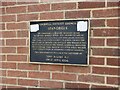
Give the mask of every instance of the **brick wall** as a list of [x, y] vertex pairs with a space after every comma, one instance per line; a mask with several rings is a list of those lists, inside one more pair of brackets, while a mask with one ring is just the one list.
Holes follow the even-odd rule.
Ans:
[[[16, 2], [7, 2], [3, 1], [1, 2], [2, 6], [0, 8], [1, 13], [0, 17], [2, 20], [0, 23], [0, 27], [2, 27], [0, 30], [0, 48], [2, 51], [0, 54], [2, 67], [1, 68], [2, 74], [0, 77], [2, 77], [2, 81], [0, 84], [2, 86], [5, 88], [42, 88], [117, 88], [120, 83], [120, 78], [119, 67], [120, 63], [119, 58], [120, 49], [117, 48], [120, 46], [119, 29], [119, 21], [120, 3], [116, 2], [79, 2], [79, 0], [74, 1], [70, 0], [36, 0], [33, 2], [20, 2], [16, 0]], [[39, 20], [55, 20], [62, 19], [62, 20], [69, 19], [89, 19], [90, 21], [90, 58], [90, 66], [79, 66], [53, 65], [31, 64], [29, 62], [29, 29], [30, 31], [29, 25], [30, 21]], [[26, 0], [31, 1], [33, 0]]]

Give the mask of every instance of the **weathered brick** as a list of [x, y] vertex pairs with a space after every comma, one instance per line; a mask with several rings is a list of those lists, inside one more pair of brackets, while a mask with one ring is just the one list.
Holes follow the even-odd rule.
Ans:
[[21, 71], [16, 71], [18, 70], [14, 71], [10, 70], [7, 72], [9, 74], [6, 76], [11, 77], [27, 77], [27, 72]]
[[23, 31], [25, 30], [20, 30], [22, 31], [17, 31], [17, 37], [29, 37], [29, 31], [27, 30]]
[[92, 73], [99, 74], [114, 75], [118, 75], [119, 72], [118, 71], [119, 69], [118, 68], [114, 68], [104, 67], [93, 67], [92, 69]]
[[2, 39], [0, 39], [0, 46], [4, 46], [5, 45], [5, 41]]
[[69, 72], [80, 73], [90, 73], [90, 67], [85, 67], [73, 66], [65, 66], [65, 72]]
[[105, 39], [92, 38], [90, 40], [90, 45], [93, 46], [104, 46], [105, 40]]
[[17, 7], [7, 7], [6, 9], [6, 13], [10, 14], [13, 13], [25, 13], [26, 11], [26, 6], [19, 6]]
[[29, 5], [28, 8], [28, 12], [35, 12], [48, 11], [50, 10], [50, 4], [42, 4], [38, 5]]
[[18, 69], [25, 70], [38, 70], [39, 68], [39, 66], [34, 64], [23, 63], [19, 63], [18, 65]]
[[4, 7], [2, 8], [1, 6], [0, 10], [0, 14], [5, 14], [5, 8]]
[[33, 0], [35, 1], [31, 0], [21, 0], [16, 3], [22, 5], [25, 4], [35, 4], [39, 3], [39, 0]]
[[43, 71], [63, 71], [63, 66], [53, 65], [40, 65], [40, 70]]
[[93, 17], [97, 18], [106, 17], [118, 17], [119, 12], [118, 14], [119, 9], [105, 9], [103, 10], [94, 10], [93, 13]]
[[63, 0], [56, 0], [58, 1], [54, 0], [42, 0], [40, 1], [45, 3], [52, 2], [56, 2], [65, 1]]
[[107, 77], [107, 84], [118, 85], [120, 85], [120, 77]]
[[2, 47], [2, 53], [16, 53], [16, 47]]
[[71, 74], [61, 73], [52, 73], [52, 79], [59, 80], [63, 80], [72, 81], [76, 81], [76, 75], [75, 74]]
[[13, 1], [8, 2], [10, 1], [6, 2], [8, 1], [3, 1], [2, 4], [2, 6], [12, 6], [16, 4], [15, 0], [11, 0]]
[[93, 48], [93, 55], [106, 56], [119, 56], [120, 50], [119, 49], [109, 48]]
[[107, 45], [110, 46], [120, 46], [120, 42], [119, 44], [120, 40], [120, 38], [110, 38], [108, 39], [107, 40]]
[[0, 23], [0, 30], [5, 30], [5, 24], [4, 23]]
[[74, 88], [78, 89], [82, 88], [80, 89], [84, 88], [87, 89], [85, 88], [89, 88], [89, 84], [76, 83], [65, 83], [65, 88], [70, 89], [76, 89]]
[[79, 10], [80, 9], [84, 9], [89, 8], [87, 9], [92, 8], [100, 8], [105, 7], [105, 2], [79, 2], [78, 5]]
[[63, 88], [63, 83], [54, 81], [41, 81], [40, 84], [41, 87], [52, 88]]
[[63, 19], [63, 12], [47, 12], [45, 13], [41, 13], [40, 15], [40, 19], [46, 19], [44, 20], [53, 19]]
[[51, 8], [53, 9], [51, 10], [64, 10], [75, 9], [76, 7], [76, 3], [56, 3], [58, 4], [54, 3], [56, 4], [52, 4]]
[[2, 33], [2, 37], [5, 38], [12, 38], [16, 37], [16, 32], [14, 31], [3, 31]]
[[9, 30], [18, 29], [22, 30], [20, 29], [28, 29], [27, 23], [23, 23], [25, 22], [21, 23], [7, 23], [7, 29]]
[[26, 43], [26, 39], [7, 39], [6, 41], [6, 45], [13, 46], [19, 46], [24, 45], [25, 47]]
[[110, 27], [120, 27], [119, 23], [120, 21], [120, 19], [108, 19], [107, 22], [107, 26]]
[[107, 65], [115, 66], [119, 66], [120, 64], [119, 58], [107, 58]]
[[14, 15], [3, 15], [2, 17], [2, 21], [5, 22], [15, 22], [16, 20], [16, 16]]
[[90, 65], [104, 65], [104, 58], [96, 57], [90, 57]]
[[38, 18], [39, 14], [19, 14], [17, 15], [17, 19], [18, 23], [20, 21], [27, 21], [34, 20], [38, 20]]
[[31, 86], [38, 86], [38, 81], [37, 80], [33, 80], [23, 79], [18, 79], [18, 85]]
[[91, 27], [105, 27], [105, 20], [103, 19], [97, 19], [99, 20], [94, 19], [96, 20], [92, 20], [90, 21], [91, 25], [90, 23]]
[[6, 69], [16, 69], [16, 63], [3, 62], [2, 65], [3, 68]]
[[6, 56], [4, 55], [0, 55], [0, 61], [6, 61]]
[[17, 61], [18, 62], [27, 61], [27, 55], [7, 55], [7, 61]]
[[86, 82], [99, 83], [104, 83], [104, 77], [92, 75], [79, 75], [78, 80], [81, 82]]
[[65, 18], [69, 19], [72, 18], [89, 18], [90, 16], [90, 11], [88, 10], [84, 11], [69, 11], [65, 12]]
[[119, 30], [117, 29], [97, 29], [93, 30], [93, 36], [105, 37], [112, 36], [110, 37], [114, 36], [118, 36], [119, 32], [118, 34]]
[[110, 7], [119, 7], [120, 6], [120, 2], [107, 2], [107, 6]]
[[2, 78], [2, 83], [5, 84], [17, 84], [17, 82], [16, 78]]
[[105, 85], [92, 85], [91, 89], [92, 87], [92, 90], [96, 89], [100, 89], [109, 90], [107, 89], [112, 90], [118, 90], [114, 88], [116, 87], [114, 87]]
[[21, 54], [25, 53], [28, 54], [29, 52], [29, 48], [27, 47], [17, 47], [17, 53], [21, 53]]
[[35, 78], [46, 79], [50, 79], [50, 73], [48, 72], [29, 72], [29, 78]]

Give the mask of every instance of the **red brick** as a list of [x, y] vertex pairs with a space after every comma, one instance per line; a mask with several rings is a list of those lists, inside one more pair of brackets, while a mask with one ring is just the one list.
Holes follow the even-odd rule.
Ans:
[[110, 36], [118, 36], [118, 31], [120, 30], [116, 29], [95, 29], [97, 30], [93, 30], [93, 36], [98, 36], [103, 37], [107, 36], [105, 37]]
[[90, 73], [90, 68], [89, 67], [85, 67], [73, 66], [65, 66], [65, 72], [70, 72], [74, 73], [72, 72], [77, 73]]
[[47, 12], [45, 13], [41, 13], [40, 15], [40, 19], [46, 19], [44, 20], [53, 19], [63, 19], [63, 12]]
[[19, 63], [18, 65], [18, 69], [25, 70], [38, 70], [39, 66], [34, 64], [23, 63]]
[[120, 2], [107, 2], [107, 6], [110, 7], [116, 7], [120, 6]]
[[105, 7], [105, 2], [79, 2], [78, 5], [79, 10], [80, 9], [93, 8], [100, 8]]
[[16, 69], [16, 63], [13, 63], [3, 62], [2, 65], [3, 68], [8, 69]]
[[5, 8], [2, 8], [1, 6], [0, 10], [0, 14], [5, 14]]
[[39, 3], [39, 0], [33, 0], [35, 1], [31, 0], [20, 0], [22, 1], [18, 1], [17, 4], [35, 4]]
[[108, 19], [107, 22], [107, 26], [110, 27], [120, 27], [119, 23], [120, 21], [120, 19]]
[[92, 20], [90, 21], [91, 25], [91, 27], [104, 27], [105, 25], [105, 20], [104, 19], [100, 19], [98, 20]]
[[28, 54], [29, 52], [29, 48], [27, 47], [17, 47], [17, 53], [22, 53], [23, 54], [24, 53]]
[[107, 77], [107, 84], [118, 85], [120, 85], [120, 77]]
[[77, 88], [75, 89], [80, 88], [78, 89], [83, 88], [89, 88], [89, 84], [76, 83], [65, 83], [65, 88], [72, 89], [73, 89]]
[[2, 47], [2, 53], [16, 53], [16, 47]]
[[86, 10], [87, 11], [69, 11], [65, 12], [65, 18], [69, 19], [70, 18], [89, 18], [90, 16], [90, 11]]
[[17, 21], [27, 21], [34, 20], [38, 20], [38, 18], [39, 14], [21, 14], [17, 15]]
[[13, 1], [11, 2], [7, 1], [9, 2], [5, 1], [7, 2], [3, 1], [2, 4], [2, 6], [12, 6], [16, 4], [17, 3]]
[[27, 55], [7, 55], [7, 61], [17, 61], [18, 62], [27, 61]]
[[25, 22], [21, 23], [7, 23], [7, 29], [9, 30], [18, 29], [22, 30], [20, 29], [28, 29], [27, 23], [23, 23]]
[[1, 76], [6, 76], [6, 70], [1, 70], [2, 74]]
[[119, 69], [118, 68], [114, 68], [104, 67], [93, 67], [92, 69], [92, 73], [99, 74], [114, 75], [118, 75], [119, 72], [118, 71]]
[[93, 46], [104, 46], [105, 40], [104, 39], [92, 38], [90, 40], [90, 45]]
[[120, 50], [119, 49], [107, 48], [93, 48], [93, 55], [106, 56], [119, 56]]
[[41, 87], [52, 88], [63, 88], [63, 83], [59, 82], [51, 81], [41, 81], [40, 84]]
[[7, 7], [6, 9], [6, 13], [10, 14], [11, 13], [25, 13], [26, 11], [26, 6], [18, 6], [16, 7]]
[[74, 74], [61, 73], [53, 73], [52, 75], [52, 79], [59, 80], [63, 80], [72, 81], [76, 81], [76, 75]]
[[120, 40], [120, 38], [109, 38], [111, 39], [107, 39], [107, 45], [110, 46], [120, 46], [120, 42], [119, 44]]
[[65, 1], [63, 0], [56, 0], [58, 1], [54, 0], [41, 0], [41, 2], [45, 2], [46, 3], [50, 2], [54, 2]]
[[104, 58], [96, 57], [90, 57], [90, 64], [93, 65], [104, 65]]
[[13, 46], [15, 46], [26, 45], [26, 39], [7, 39], [6, 41], [6, 45]]
[[38, 86], [38, 81], [36, 80], [31, 80], [23, 79], [19, 79], [18, 81], [18, 85], [31, 86]]
[[79, 75], [78, 80], [81, 82], [86, 82], [99, 83], [104, 83], [104, 77], [92, 75]]
[[2, 78], [2, 83], [5, 84], [17, 84], [17, 80], [14, 78]]
[[29, 37], [29, 31], [25, 31], [21, 30], [23, 31], [18, 31], [17, 33], [17, 37]]
[[4, 46], [5, 44], [5, 40], [1, 39], [0, 40], [0, 46]]
[[1, 30], [5, 30], [5, 24], [4, 23], [0, 23], [0, 28]]
[[50, 10], [50, 4], [42, 4], [38, 5], [32, 5], [28, 6], [28, 12], [35, 12], [48, 11]]
[[50, 73], [48, 72], [29, 72], [29, 78], [35, 78], [46, 79], [50, 79]]
[[117, 89], [112, 89], [115, 88], [115, 87], [104, 85], [92, 85], [92, 87], [90, 88], [95, 89], [100, 89], [109, 90], [107, 89], [112, 90], [119, 90]]
[[58, 4], [54, 3], [56, 4], [52, 4], [52, 8], [51, 6], [52, 10], [64, 10], [75, 9], [76, 7], [76, 3], [56, 3]]
[[8, 90], [9, 89], [15, 90], [17, 87], [17, 90], [29, 90], [23, 86], [19, 86], [11, 85], [12, 86], [7, 86]]
[[14, 31], [3, 31], [2, 33], [2, 37], [5, 38], [12, 38], [16, 37], [16, 32]]
[[107, 58], [107, 65], [116, 66], [120, 66], [119, 58]]
[[53, 65], [40, 65], [40, 70], [45, 71], [63, 71], [63, 66]]
[[14, 15], [3, 15], [2, 18], [2, 22], [15, 22], [16, 20], [16, 16]]
[[118, 17], [118, 11], [120, 10], [116, 9], [106, 9], [102, 10], [97, 10], [93, 11], [93, 17], [97, 18], [106, 17]]
[[6, 56], [4, 55], [0, 55], [0, 61], [6, 61]]
[[21, 71], [15, 71], [9, 70], [7, 73], [9, 74], [6, 76], [11, 77], [27, 77], [27, 72]]

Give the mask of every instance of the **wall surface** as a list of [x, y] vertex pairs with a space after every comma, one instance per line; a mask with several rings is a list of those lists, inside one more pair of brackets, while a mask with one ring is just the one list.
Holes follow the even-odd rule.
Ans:
[[[20, 2], [16, 0], [16, 2], [7, 2], [3, 1], [1, 2], [2, 6], [0, 6], [0, 12], [1, 10], [0, 18], [2, 19], [0, 23], [0, 27], [2, 27], [0, 30], [0, 49], [2, 50], [0, 54], [2, 67], [1, 68], [2, 74], [0, 77], [2, 77], [2, 81], [0, 84], [4, 88], [118, 88], [120, 83], [120, 73], [119, 68], [120, 62], [118, 57], [120, 57], [119, 52], [120, 54], [120, 48], [118, 48], [120, 45], [119, 32], [119, 26], [118, 21], [120, 20], [119, 16], [120, 8], [120, 3], [116, 2], [82, 2], [78, 0], [73, 1], [69, 0], [35, 0], [35, 2], [23, 2], [26, 0]], [[29, 43], [29, 34], [30, 30], [29, 25], [30, 21], [41, 20], [57, 20], [59, 19], [63, 20], [72, 19], [90, 19], [90, 55], [89, 66], [78, 66], [56, 65], [34, 64], [29, 64], [29, 51], [30, 50]]]

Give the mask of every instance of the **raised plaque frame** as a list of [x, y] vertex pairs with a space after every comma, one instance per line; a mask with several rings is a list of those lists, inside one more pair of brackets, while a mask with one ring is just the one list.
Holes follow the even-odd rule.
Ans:
[[90, 46], [90, 41], [89, 36], [90, 38], [89, 34], [90, 36], [90, 21], [87, 19], [77, 20], [79, 19], [74, 19], [70, 20], [72, 19], [68, 19], [66, 20], [48, 20], [50, 21], [44, 20], [34, 21], [30, 21], [30, 22], [29, 26], [30, 25], [29, 29], [31, 29], [31, 23], [36, 22], [36, 23], [39, 22], [37, 23], [42, 22], [62, 22], [67, 21], [65, 22], [70, 21], [87, 21], [87, 31], [88, 29], [87, 33], [88, 31], [88, 36], [87, 41], [88, 39], [87, 46], [87, 63], [85, 64], [76, 64], [62, 63], [54, 63], [50, 62], [52, 63], [48, 62], [50, 63], [42, 62], [31, 62], [30, 58], [31, 54], [30, 55], [31, 50], [30, 52], [31, 49], [30, 44], [31, 33], [30, 35], [31, 31], [29, 31], [29, 48], [30, 46], [29, 55], [29, 63], [34, 64], [46, 64], [59, 65], [68, 65], [81, 66], [88, 66], [89, 64], [89, 57], [90, 51], [88, 50], [90, 50], [89, 46], [90, 48], [89, 44]]

